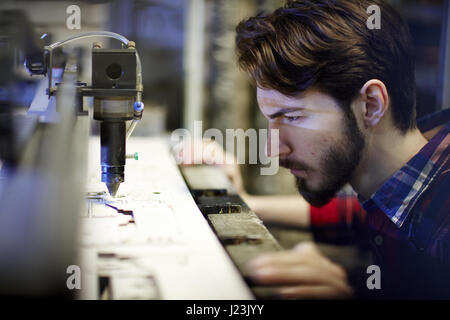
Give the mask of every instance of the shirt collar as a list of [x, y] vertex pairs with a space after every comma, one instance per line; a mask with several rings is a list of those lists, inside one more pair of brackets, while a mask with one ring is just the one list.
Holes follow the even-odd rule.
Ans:
[[439, 174], [449, 156], [450, 130], [450, 121], [423, 147], [423, 148], [390, 178], [367, 200], [358, 195], [358, 197], [364, 209], [369, 214], [378, 210], [382, 210], [391, 221], [399, 228], [400, 228], [418, 199]]

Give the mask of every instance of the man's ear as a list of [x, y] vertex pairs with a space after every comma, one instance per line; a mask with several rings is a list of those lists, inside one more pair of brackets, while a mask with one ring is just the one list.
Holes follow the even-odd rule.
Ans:
[[382, 81], [375, 79], [371, 79], [364, 84], [360, 91], [363, 99], [363, 119], [365, 127], [372, 127], [378, 124], [386, 113], [388, 109], [389, 105], [389, 98], [388, 93], [386, 87]]

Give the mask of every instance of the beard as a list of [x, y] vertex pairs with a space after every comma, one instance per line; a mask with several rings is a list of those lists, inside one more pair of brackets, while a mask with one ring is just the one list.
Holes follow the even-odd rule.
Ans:
[[[350, 181], [355, 170], [361, 159], [361, 155], [365, 145], [364, 137], [357, 124], [356, 118], [353, 113], [350, 111], [345, 113], [345, 126], [343, 143], [332, 146], [320, 157], [320, 173], [325, 179], [322, 183], [322, 187], [316, 190], [314, 190], [308, 186], [307, 180], [296, 176], [296, 184], [299, 192], [307, 202], [316, 207], [321, 207], [328, 203], [343, 186]], [[308, 170], [309, 168], [305, 163], [287, 158], [288, 159], [280, 159], [280, 165], [287, 168]]]

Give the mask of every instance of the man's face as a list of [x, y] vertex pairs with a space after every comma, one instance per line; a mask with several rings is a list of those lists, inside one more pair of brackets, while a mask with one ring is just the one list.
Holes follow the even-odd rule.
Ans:
[[[286, 96], [275, 90], [257, 88], [257, 97], [260, 110], [269, 121], [269, 129], [279, 129], [279, 151], [280, 165], [290, 169], [292, 174], [296, 176], [297, 187], [304, 198], [311, 204], [315, 206], [321, 206], [327, 203], [351, 178], [361, 158], [361, 154], [365, 144], [363, 135], [359, 129], [354, 115], [346, 113], [331, 96], [312, 88], [295, 97]], [[269, 150], [270, 156], [277, 156], [276, 151]]]

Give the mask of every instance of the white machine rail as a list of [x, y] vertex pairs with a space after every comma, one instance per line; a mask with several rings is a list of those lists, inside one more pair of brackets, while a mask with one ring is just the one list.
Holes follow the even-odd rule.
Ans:
[[129, 161], [127, 168], [129, 180], [124, 184], [116, 198], [110, 198], [100, 181], [97, 158], [99, 145], [98, 139], [91, 139], [89, 153], [88, 205], [81, 215], [80, 254], [80, 263], [82, 279], [81, 299], [253, 299], [252, 294], [196, 205], [169, 151], [166, 139], [130, 138], [127, 150], [139, 151], [139, 161]]

